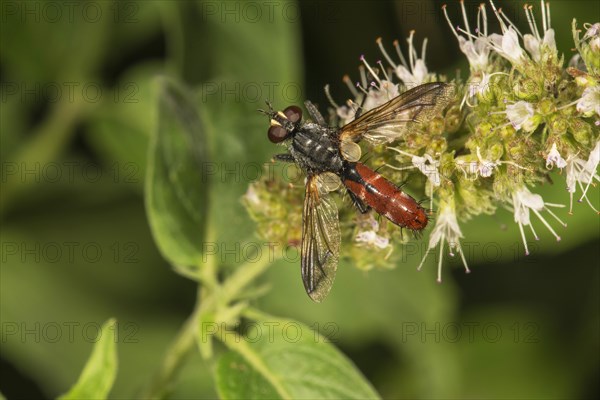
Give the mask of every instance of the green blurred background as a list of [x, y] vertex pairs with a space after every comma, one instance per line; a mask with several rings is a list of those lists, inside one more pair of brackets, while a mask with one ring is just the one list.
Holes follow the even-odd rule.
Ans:
[[[415, 28], [417, 45], [428, 36], [427, 66], [452, 77], [459, 68], [465, 78], [469, 68], [440, 11], [441, 3], [432, 1], [217, 2], [212, 1], [80, 2], [2, 1], [0, 50], [2, 191], [1, 196], [1, 392], [8, 398], [53, 398], [74, 383], [91, 350], [98, 326], [111, 316], [119, 319], [119, 372], [111, 398], [131, 398], [150, 380], [166, 348], [194, 306], [197, 285], [173, 272], [153, 243], [144, 211], [143, 190], [147, 142], [156, 122], [156, 75], [179, 77], [197, 91], [199, 112], [209, 129], [212, 162], [202, 183], [210, 193], [210, 218], [218, 229], [216, 242], [222, 250], [253, 236], [253, 225], [239, 201], [258, 166], [278, 150], [267, 141], [264, 117], [255, 112], [267, 97], [279, 108], [308, 99], [327, 106], [322, 87], [329, 82], [334, 98], [341, 103], [350, 95], [340, 78], [347, 73], [357, 80], [360, 54], [373, 62], [381, 58], [374, 40], [380, 35], [391, 51], [393, 39], [403, 40]], [[323, 304], [313, 304], [303, 292], [298, 262], [277, 262], [264, 279], [273, 289], [257, 303], [263, 310], [280, 316], [297, 319], [329, 335], [385, 398], [590, 398], [599, 395], [599, 217], [585, 205], [576, 203], [574, 217], [561, 210], [569, 225], [558, 245], [548, 233], [532, 246], [532, 254], [526, 259], [511, 213], [500, 209], [494, 217], [482, 217], [464, 224], [465, 242], [474, 249], [469, 261], [473, 274], [465, 275], [458, 260], [447, 259], [442, 286], [435, 283], [434, 256], [419, 274], [415, 270], [424, 249], [408, 246], [406, 261], [391, 271], [362, 272], [342, 261], [332, 293]], [[600, 5], [594, 1], [552, 1], [552, 20], [558, 46], [568, 60], [572, 54], [571, 19], [575, 16], [580, 23], [600, 20]], [[215, 398], [210, 367], [194, 353], [183, 371], [171, 398]], [[568, 203], [563, 176], [553, 173], [554, 184], [535, 189], [549, 202]], [[527, 29], [521, 2], [497, 2], [519, 27]], [[239, 266], [240, 257], [222, 252], [225, 270]], [[462, 25], [459, 2], [447, 4], [454, 23]], [[466, 2], [473, 25], [476, 2]], [[592, 187], [590, 197], [597, 206], [600, 191]], [[490, 12], [491, 31], [499, 29]]]

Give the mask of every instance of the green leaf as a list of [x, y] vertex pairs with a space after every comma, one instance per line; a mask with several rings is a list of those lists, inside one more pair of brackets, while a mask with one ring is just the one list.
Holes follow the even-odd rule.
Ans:
[[63, 83], [68, 83], [79, 90], [94, 76], [110, 46], [109, 35], [113, 20], [110, 2], [96, 2], [87, 7], [71, 7], [61, 7], [64, 5], [52, 5], [46, 9], [47, 3], [28, 4], [16, 2], [3, 2], [2, 19], [0, 26], [0, 46], [2, 50], [1, 60], [8, 76], [16, 82], [26, 82], [31, 85], [47, 82], [55, 84], [63, 91], [69, 90]]
[[[302, 68], [300, 22], [292, 22], [280, 13], [258, 21], [245, 19], [231, 23], [212, 13], [215, 3], [197, 1], [193, 2], [176, 2], [176, 6], [165, 7], [160, 11], [163, 17], [168, 64], [167, 69], [175, 71], [188, 84], [195, 85], [196, 102], [215, 163], [207, 164], [200, 170], [205, 179], [210, 178], [210, 204], [217, 206], [210, 209], [208, 224], [211, 238], [218, 246], [214, 247], [220, 266], [240, 264], [240, 257], [234, 254], [228, 256], [221, 250], [238, 246], [254, 234], [255, 227], [240, 201], [250, 182], [263, 172], [262, 168], [279, 149], [266, 139], [267, 120], [255, 110], [263, 107], [267, 98], [282, 108], [290, 102], [302, 102]], [[161, 7], [170, 3], [160, 2]]]
[[116, 319], [110, 319], [103, 325], [93, 351], [76, 384], [65, 394], [59, 397], [59, 399], [106, 399], [115, 379], [117, 370], [116, 335]]
[[117, 181], [132, 186], [136, 189], [142, 190], [147, 164], [148, 144], [151, 134], [156, 129], [157, 97], [158, 86], [153, 82], [153, 77], [164, 72], [162, 66], [153, 62], [139, 63], [127, 71], [103, 102], [86, 123], [86, 139], [102, 158], [104, 163], [112, 169], [119, 173]]
[[171, 264], [189, 267], [199, 265], [202, 252], [203, 234], [205, 228], [208, 191], [208, 184], [201, 174], [202, 165], [208, 158], [204, 130], [198, 114], [188, 94], [177, 84], [171, 80], [163, 79], [160, 82], [158, 113], [158, 128], [151, 139], [149, 151], [146, 181], [146, 209], [154, 238], [162, 254]]
[[216, 372], [217, 391], [222, 399], [243, 399], [266, 398], [289, 399], [303, 398], [322, 399], [372, 399], [380, 397], [354, 365], [336, 348], [308, 327], [295, 321], [282, 319], [255, 324], [251, 334], [246, 338], [240, 338], [227, 331], [221, 339], [231, 350], [223, 355], [217, 363]]

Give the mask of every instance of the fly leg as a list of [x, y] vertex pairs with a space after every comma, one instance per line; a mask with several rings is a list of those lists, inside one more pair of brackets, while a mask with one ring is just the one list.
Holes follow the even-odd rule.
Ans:
[[295, 162], [295, 161], [292, 155], [288, 153], [283, 153], [285, 154], [277, 154], [273, 156], [273, 159], [277, 161], [292, 163]]
[[364, 110], [364, 105], [368, 96], [364, 95], [360, 105], [358, 107], [355, 113], [354, 119], [355, 119], [359, 118], [362, 114]]
[[356, 208], [363, 214], [367, 213], [370, 209], [370, 207], [366, 205], [363, 201], [358, 198], [353, 192], [348, 189], [347, 192]]
[[307, 99], [304, 104], [311, 117], [314, 121], [316, 123], [321, 126], [327, 127], [327, 125], [324, 118], [317, 108], [313, 103], [308, 100]]

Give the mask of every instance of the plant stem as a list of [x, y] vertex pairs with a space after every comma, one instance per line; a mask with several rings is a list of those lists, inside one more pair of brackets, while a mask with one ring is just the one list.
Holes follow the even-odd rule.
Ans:
[[195, 310], [186, 321], [178, 333], [175, 339], [169, 347], [166, 352], [160, 367], [151, 382], [142, 392], [140, 398], [147, 399], [159, 399], [164, 398], [170, 386], [177, 376], [194, 346], [197, 327], [198, 313], [199, 307], [197, 306]]
[[141, 399], [159, 399], [164, 397], [183, 366], [195, 343], [200, 320], [203, 314], [211, 313], [233, 307], [228, 304], [239, 296], [242, 290], [266, 270], [273, 261], [268, 257], [264, 257], [254, 262], [248, 262], [244, 264], [220, 286], [217, 284], [216, 273], [217, 269], [214, 261], [207, 264], [213, 264], [209, 269], [203, 272], [203, 278], [198, 288], [198, 298], [196, 306], [193, 312], [184, 324], [173, 342], [167, 350], [159, 369], [152, 381], [142, 393]]
[[271, 265], [274, 260], [270, 256], [264, 256], [254, 262], [247, 262], [237, 269], [235, 273], [223, 284], [222, 289], [221, 297], [219, 300], [221, 304], [226, 304], [236, 299], [242, 290], [256, 278], [262, 274]]

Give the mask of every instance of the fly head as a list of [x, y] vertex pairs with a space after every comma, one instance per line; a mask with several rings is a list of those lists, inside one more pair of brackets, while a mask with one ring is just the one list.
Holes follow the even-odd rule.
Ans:
[[291, 138], [300, 125], [302, 120], [302, 111], [298, 106], [292, 105], [281, 111], [274, 111], [271, 104], [267, 101], [268, 111], [262, 110], [258, 110], [268, 116], [270, 121], [270, 126], [268, 130], [268, 138], [273, 143], [279, 143], [287, 139]]

